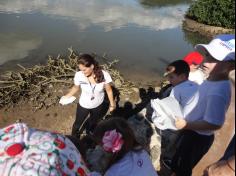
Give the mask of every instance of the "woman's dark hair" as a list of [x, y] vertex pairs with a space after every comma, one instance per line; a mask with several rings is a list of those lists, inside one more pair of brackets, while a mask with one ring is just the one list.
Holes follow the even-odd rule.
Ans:
[[104, 75], [103, 74], [102, 69], [99, 65], [99, 64], [91, 55], [87, 54], [83, 54], [79, 56], [78, 58], [78, 62], [79, 66], [80, 64], [85, 66], [86, 67], [91, 67], [89, 66], [94, 65], [94, 69], [95, 79], [97, 83], [100, 83], [105, 81]]
[[124, 119], [120, 117], [110, 117], [109, 119], [102, 121], [101, 121], [95, 129], [94, 132], [94, 137], [98, 144], [102, 145], [102, 140], [105, 133], [105, 132], [114, 130], [114, 129], [122, 135], [122, 139], [124, 140], [124, 143], [120, 151], [112, 156], [109, 167], [124, 157], [128, 152], [132, 151], [137, 150], [136, 148], [141, 145], [136, 141], [136, 140], [135, 136], [132, 130]]

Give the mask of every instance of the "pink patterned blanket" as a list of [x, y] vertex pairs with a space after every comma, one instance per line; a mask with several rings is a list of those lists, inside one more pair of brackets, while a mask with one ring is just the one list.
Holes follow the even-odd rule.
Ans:
[[9, 126], [0, 130], [0, 176], [88, 176], [89, 172], [84, 163], [79, 152], [71, 141], [62, 135], [30, 128], [25, 124], [21, 123], [17, 123]]

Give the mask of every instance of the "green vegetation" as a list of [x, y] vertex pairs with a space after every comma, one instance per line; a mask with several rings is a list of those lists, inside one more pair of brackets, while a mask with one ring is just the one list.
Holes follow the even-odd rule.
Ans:
[[143, 6], [148, 7], [153, 7], [160, 6], [158, 7], [165, 6], [169, 6], [174, 5], [187, 3], [191, 3], [193, 1], [191, 0], [140, 0], [140, 2]]
[[231, 29], [235, 29], [235, 0], [196, 0], [191, 6], [186, 16], [198, 22], [213, 26], [223, 27]]

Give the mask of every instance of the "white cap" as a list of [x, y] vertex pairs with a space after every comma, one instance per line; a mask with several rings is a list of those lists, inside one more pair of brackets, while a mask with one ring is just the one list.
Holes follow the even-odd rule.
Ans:
[[217, 59], [215, 60], [224, 61], [235, 60], [235, 35], [227, 34], [222, 34], [224, 35], [219, 35], [214, 38], [209, 44], [199, 44], [194, 47], [198, 50], [202, 50], [200, 49], [205, 48], [213, 58]]

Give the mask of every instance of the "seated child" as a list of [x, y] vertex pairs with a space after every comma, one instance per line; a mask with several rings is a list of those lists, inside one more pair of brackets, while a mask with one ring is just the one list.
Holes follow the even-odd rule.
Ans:
[[[197, 103], [196, 99], [198, 90], [198, 84], [194, 82], [188, 80], [190, 69], [189, 65], [185, 61], [181, 60], [177, 60], [167, 66], [166, 73], [164, 74], [172, 85], [173, 85], [173, 88], [170, 94], [170, 97], [172, 97], [176, 99], [179, 103], [182, 110], [183, 117], [185, 117], [193, 110]], [[162, 141], [162, 147], [161, 162], [165, 167], [169, 168], [172, 158], [175, 153], [175, 145], [178, 138], [179, 132], [174, 130], [166, 129], [168, 130], [163, 130], [161, 131]]]
[[187, 62], [189, 65], [190, 69], [189, 80], [195, 82], [199, 84], [199, 85], [202, 84], [205, 79], [204, 73], [203, 72], [200, 68], [200, 66], [202, 63], [204, 58], [203, 57], [199, 52], [195, 51], [194, 52], [190, 52], [187, 56], [185, 56], [183, 60]]
[[30, 128], [24, 123], [17, 123], [1, 129], [0, 130], [0, 176], [42, 176], [71, 175], [89, 176], [90, 172], [86, 167], [81, 155], [74, 144], [66, 137], [62, 135]]
[[141, 147], [136, 140], [133, 132], [126, 121], [120, 118], [116, 118], [112, 117], [99, 123], [94, 132], [94, 137], [97, 142], [103, 149], [105, 151], [110, 154], [109, 160], [109, 164], [106, 169], [105, 173], [93, 173], [94, 176], [101, 176], [99, 175], [111, 176], [158, 176], [151, 162], [150, 157], [146, 151]]

